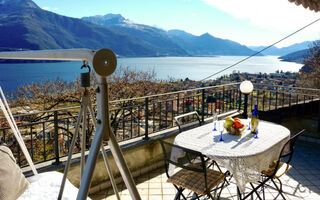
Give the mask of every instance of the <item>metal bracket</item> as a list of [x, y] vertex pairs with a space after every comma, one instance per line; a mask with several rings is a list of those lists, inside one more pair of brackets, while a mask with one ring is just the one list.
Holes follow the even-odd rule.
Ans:
[[178, 126], [179, 130], [179, 132], [181, 132], [181, 128], [182, 124], [181, 125], [178, 119], [188, 116], [192, 115], [196, 115], [199, 122], [199, 125], [201, 125], [201, 120], [199, 115], [197, 111], [194, 111], [187, 113], [174, 117], [175, 121]]

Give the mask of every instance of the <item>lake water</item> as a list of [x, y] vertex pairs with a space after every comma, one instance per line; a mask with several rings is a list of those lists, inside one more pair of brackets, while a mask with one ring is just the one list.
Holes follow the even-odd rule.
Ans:
[[[215, 57], [162, 57], [140, 58], [118, 58], [118, 66], [127, 67], [138, 70], [145, 71], [155, 70], [158, 79], [166, 80], [170, 78], [181, 79], [188, 78], [194, 80], [201, 80], [206, 77], [245, 58], [244, 56], [219, 56]], [[46, 80], [53, 80], [59, 77], [66, 81], [73, 81], [84, 70], [79, 70], [83, 62], [60, 62], [56, 63], [37, 63], [15, 64], [0, 64], [0, 85], [4, 90], [6, 92], [13, 92], [17, 87], [27, 83]], [[260, 72], [265, 73], [272, 73], [278, 70], [297, 72], [303, 66], [300, 64], [280, 61], [277, 56], [262, 56], [251, 58], [238, 65], [233, 67], [218, 75], [212, 78], [220, 77], [221, 75], [233, 73], [233, 70], [243, 72], [256, 73]]]

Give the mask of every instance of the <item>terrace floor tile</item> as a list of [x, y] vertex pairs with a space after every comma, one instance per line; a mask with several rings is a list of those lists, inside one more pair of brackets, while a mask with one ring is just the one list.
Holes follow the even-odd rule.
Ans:
[[[310, 143], [298, 141], [292, 163], [293, 167], [287, 174], [282, 176], [281, 180], [283, 184], [283, 188], [284, 194], [288, 200], [315, 200], [320, 199], [320, 169], [313, 165], [308, 161], [313, 160], [319, 162], [320, 153], [320, 147]], [[162, 167], [137, 178], [137, 187], [142, 199], [145, 200], [167, 200], [174, 199], [176, 192], [176, 190], [172, 184], [166, 182], [167, 178], [163, 168]], [[235, 183], [233, 179], [231, 179], [230, 184], [223, 189], [220, 199], [223, 200], [237, 200], [237, 192]], [[103, 191], [91, 196], [92, 200], [114, 200], [117, 198], [113, 193], [112, 188], [103, 192]], [[270, 200], [274, 199], [279, 194], [271, 184], [265, 188], [265, 199]], [[131, 199], [130, 195], [124, 184], [121, 184], [119, 188], [121, 200]], [[185, 190], [184, 193], [189, 200], [192, 195], [193, 194]], [[280, 196], [276, 199], [282, 199]]]

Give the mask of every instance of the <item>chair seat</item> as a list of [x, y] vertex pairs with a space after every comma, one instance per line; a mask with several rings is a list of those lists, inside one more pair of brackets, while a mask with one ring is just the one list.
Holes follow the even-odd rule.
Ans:
[[[279, 167], [277, 171], [274, 176], [275, 178], [279, 178], [286, 173], [292, 168], [292, 166], [286, 163], [282, 162], [280, 162], [279, 165]], [[273, 162], [269, 167], [269, 169], [267, 170], [262, 171], [262, 174], [269, 176], [272, 176], [274, 172], [276, 166], [276, 162]]]
[[[185, 188], [194, 192], [198, 194], [205, 195], [207, 194], [205, 183], [204, 174], [199, 172], [196, 172], [184, 169], [182, 169], [170, 177], [167, 181], [175, 185]], [[207, 169], [207, 186], [209, 190], [210, 191], [213, 187], [217, 186], [220, 182], [224, 180], [226, 176], [222, 173], [218, 171], [210, 169]]]

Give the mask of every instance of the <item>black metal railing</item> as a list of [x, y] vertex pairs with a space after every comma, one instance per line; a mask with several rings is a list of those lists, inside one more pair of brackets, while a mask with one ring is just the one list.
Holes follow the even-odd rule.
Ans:
[[[175, 127], [174, 117], [186, 113], [193, 111], [197, 111], [202, 121], [209, 117], [214, 113], [223, 113], [234, 110], [242, 110], [246, 109], [250, 112], [254, 104], [258, 104], [258, 109], [262, 111], [273, 110], [286, 107], [291, 108], [295, 105], [306, 104], [313, 102], [319, 101], [320, 90], [304, 88], [275, 86], [254, 84], [255, 88], [249, 97], [248, 108], [244, 108], [243, 99], [244, 97], [239, 90], [239, 83], [232, 83], [223, 85], [199, 88], [192, 89], [142, 97], [114, 101], [110, 102], [110, 109], [111, 125], [118, 141], [128, 140], [133, 138], [140, 137], [148, 139], [150, 134], [163, 130]], [[19, 129], [34, 162], [42, 162], [55, 159], [55, 163], [59, 163], [60, 158], [67, 155], [79, 111], [79, 106], [67, 108], [47, 111], [37, 112], [31, 114], [15, 115]], [[9, 127], [4, 124], [0, 128], [0, 139], [3, 143], [7, 143], [14, 153], [20, 166], [25, 166], [27, 163]], [[94, 133], [93, 126], [88, 113], [87, 115], [88, 125], [87, 136], [87, 149], [90, 145], [91, 139]], [[79, 137], [73, 152], [79, 152], [81, 145]], [[197, 118], [190, 118], [189, 121], [195, 121]], [[5, 122], [5, 118], [0, 118], [1, 122]], [[291, 110], [292, 111], [292, 115], [296, 110]]]
[[[250, 94], [249, 101], [250, 102], [248, 108], [252, 110], [254, 104], [257, 104], [258, 110], [263, 111], [269, 111], [276, 110], [280, 108], [291, 108], [297, 104], [296, 108], [299, 109], [297, 105], [301, 105], [301, 112], [307, 112], [304, 108], [306, 104], [319, 101], [320, 95], [320, 90], [318, 89], [295, 87], [276, 86], [272, 85], [255, 84], [255, 90]], [[289, 116], [293, 116], [293, 113], [285, 113]], [[291, 110], [294, 112], [300, 112], [299, 110]]]

